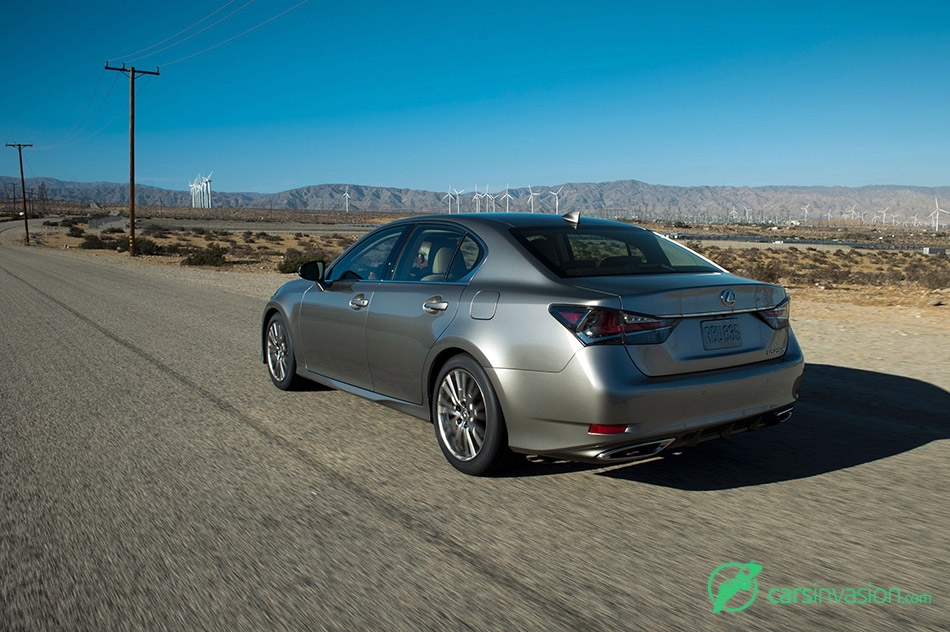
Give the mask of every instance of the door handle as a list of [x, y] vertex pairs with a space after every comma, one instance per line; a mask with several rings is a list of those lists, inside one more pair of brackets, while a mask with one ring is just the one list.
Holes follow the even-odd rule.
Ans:
[[349, 306], [355, 310], [358, 310], [365, 307], [369, 304], [369, 300], [365, 298], [363, 294], [359, 294], [351, 299], [349, 302]]
[[439, 311], [445, 311], [448, 307], [448, 302], [443, 301], [441, 296], [434, 296], [424, 302], [422, 307], [426, 312], [434, 314]]

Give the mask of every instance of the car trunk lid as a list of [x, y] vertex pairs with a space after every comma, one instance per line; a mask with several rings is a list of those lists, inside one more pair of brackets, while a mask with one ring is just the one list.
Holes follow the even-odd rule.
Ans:
[[670, 336], [662, 343], [625, 345], [631, 360], [642, 373], [655, 377], [724, 369], [774, 359], [784, 354], [788, 341], [788, 328], [774, 329], [755, 313], [776, 307], [787, 298], [784, 288], [737, 277], [727, 273], [594, 277], [571, 279], [570, 285], [612, 293], [619, 297], [623, 311], [678, 321]]

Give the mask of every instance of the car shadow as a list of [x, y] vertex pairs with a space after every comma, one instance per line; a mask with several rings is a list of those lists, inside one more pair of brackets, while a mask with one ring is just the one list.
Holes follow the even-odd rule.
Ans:
[[308, 379], [302, 379], [294, 384], [293, 391], [298, 392], [328, 392], [336, 390], [331, 387], [319, 383]]
[[561, 463], [526, 464], [507, 474], [526, 476], [571, 472], [586, 468], [598, 470], [596, 475], [692, 491], [722, 490], [806, 478], [898, 455], [937, 440], [950, 438], [950, 393], [936, 386], [919, 380], [887, 374], [837, 366], [808, 364], [798, 400], [792, 419], [780, 426], [702, 444], [695, 448], [648, 461], [609, 468]]

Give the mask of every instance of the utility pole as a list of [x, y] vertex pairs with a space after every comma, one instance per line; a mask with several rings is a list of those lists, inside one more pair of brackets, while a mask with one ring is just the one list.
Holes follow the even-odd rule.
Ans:
[[134, 241], [135, 235], [135, 172], [134, 147], [135, 79], [137, 75], [159, 75], [159, 70], [157, 66], [154, 72], [138, 70], [133, 66], [126, 68], [124, 62], [119, 68], [111, 67], [107, 61], [104, 69], [123, 72], [130, 77], [130, 131], [129, 135], [130, 159], [129, 214], [130, 227], [129, 242], [129, 250], [130, 256], [135, 256], [135, 245]]
[[33, 143], [32, 142], [28, 144], [14, 143], [6, 143], [6, 146], [11, 147], [15, 147], [18, 149], [20, 173], [21, 177], [21, 189], [23, 193], [23, 211], [25, 230], [26, 235], [25, 240], [26, 244], [30, 244], [29, 236], [28, 215], [26, 201], [26, 193], [24, 173], [23, 169], [22, 152], [22, 147], [32, 147]]

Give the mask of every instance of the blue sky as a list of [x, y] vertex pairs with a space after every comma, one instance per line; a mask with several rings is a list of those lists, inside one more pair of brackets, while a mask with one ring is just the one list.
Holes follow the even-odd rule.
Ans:
[[[128, 181], [128, 77], [103, 69], [106, 61], [161, 73], [136, 80], [136, 182], [183, 191], [197, 175], [214, 171], [215, 190], [273, 192], [314, 184], [343, 183], [434, 190], [538, 186], [631, 179], [665, 185], [839, 185], [898, 184], [936, 186], [950, 185], [950, 3], [670, 2], [385, 2], [309, 0], [270, 22], [302, 0], [103, 1], [95, 3], [36, 0], [5, 6], [0, 52], [5, 76], [0, 101], [0, 141], [35, 143], [24, 151], [26, 175], [83, 181]], [[19, 175], [15, 149], [4, 148], [0, 175]]]

